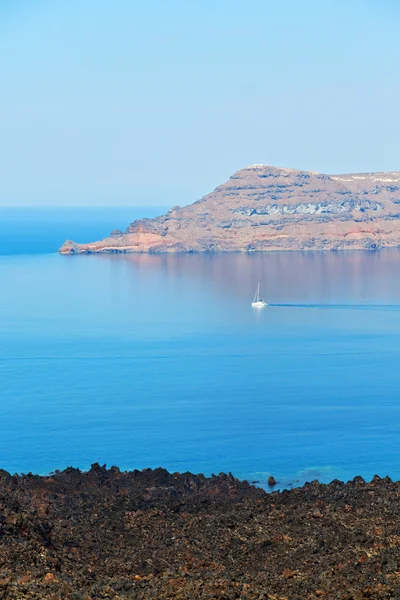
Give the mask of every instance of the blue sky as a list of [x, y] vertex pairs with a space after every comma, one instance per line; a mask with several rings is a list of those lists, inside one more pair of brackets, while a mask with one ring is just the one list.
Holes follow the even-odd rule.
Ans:
[[400, 170], [398, 146], [400, 137], [400, 10], [395, 0], [332, 1], [264, 0], [147, 0], [2, 0], [0, 10], [1, 93], [0, 98], [0, 205], [57, 205], [188, 204], [210, 191], [238, 169], [255, 162], [334, 173], [379, 170]]

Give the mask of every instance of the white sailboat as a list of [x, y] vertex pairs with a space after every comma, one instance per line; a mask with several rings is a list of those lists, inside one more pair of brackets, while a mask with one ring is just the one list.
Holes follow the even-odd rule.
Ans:
[[255, 308], [262, 308], [268, 305], [267, 304], [261, 297], [260, 299], [260, 284], [258, 283], [257, 289], [255, 294], [254, 299], [252, 303], [252, 307]]

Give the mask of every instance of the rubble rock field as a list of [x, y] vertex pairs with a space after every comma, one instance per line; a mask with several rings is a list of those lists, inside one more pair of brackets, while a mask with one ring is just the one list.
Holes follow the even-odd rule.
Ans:
[[162, 469], [127, 472], [94, 464], [88, 473], [72, 468], [48, 476], [12, 475], [0, 470], [0, 598], [9, 600], [170, 599], [251, 599], [290, 600], [333, 599], [400, 599], [400, 483], [376, 476], [367, 484], [360, 476], [345, 484], [339, 481], [324, 485], [314, 481], [301, 488], [270, 493], [224, 474], [207, 478], [202, 475], [169, 473]]

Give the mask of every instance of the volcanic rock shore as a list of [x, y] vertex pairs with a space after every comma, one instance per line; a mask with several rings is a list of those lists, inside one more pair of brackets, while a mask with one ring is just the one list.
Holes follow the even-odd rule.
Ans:
[[123, 472], [115, 467], [108, 469], [95, 464], [87, 474], [72, 468], [44, 477], [29, 474], [18, 476], [0, 470], [0, 598], [17, 600], [161, 599], [266, 599], [275, 600], [334, 599], [400, 599], [400, 483], [375, 476], [369, 484], [359, 477], [346, 484], [336, 481], [326, 486], [313, 481], [302, 488], [270, 493], [223, 474], [209, 478], [188, 473], [171, 475], [163, 469]]
[[69, 240], [59, 249], [61, 254], [92, 253], [139, 253], [240, 251], [373, 249], [400, 246], [400, 172], [332, 175], [261, 165], [252, 165], [233, 174], [229, 180], [198, 201], [183, 208], [175, 207], [160, 217], [135, 221], [124, 232], [115, 231], [106, 239], [86, 244], [77, 243]]

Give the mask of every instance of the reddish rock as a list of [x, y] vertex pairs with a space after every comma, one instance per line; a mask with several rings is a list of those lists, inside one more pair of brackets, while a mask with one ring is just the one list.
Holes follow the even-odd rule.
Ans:
[[376, 249], [382, 246], [400, 246], [400, 222], [398, 218], [400, 198], [400, 172], [332, 175], [261, 165], [252, 165], [233, 174], [229, 180], [195, 203], [185, 207], [175, 207], [165, 214], [153, 219], [143, 219], [130, 224], [125, 233], [114, 231], [107, 239], [87, 244], [78, 244], [68, 240], [60, 249], [61, 254], [90, 253], [216, 252], [221, 251], [319, 250], [340, 249]]
[[376, 477], [370, 484], [357, 479], [346, 484], [336, 481], [324, 486], [315, 481], [303, 487], [270, 494], [223, 474], [208, 478], [201, 475], [169, 473], [162, 469], [126, 472], [96, 464], [87, 474], [71, 468], [50, 477], [12, 476], [0, 471], [0, 599], [39, 600], [105, 598], [121, 600], [235, 598], [254, 600], [265, 598], [294, 599], [339, 598], [343, 600], [399, 598], [400, 586], [398, 524], [400, 520], [400, 483]]

